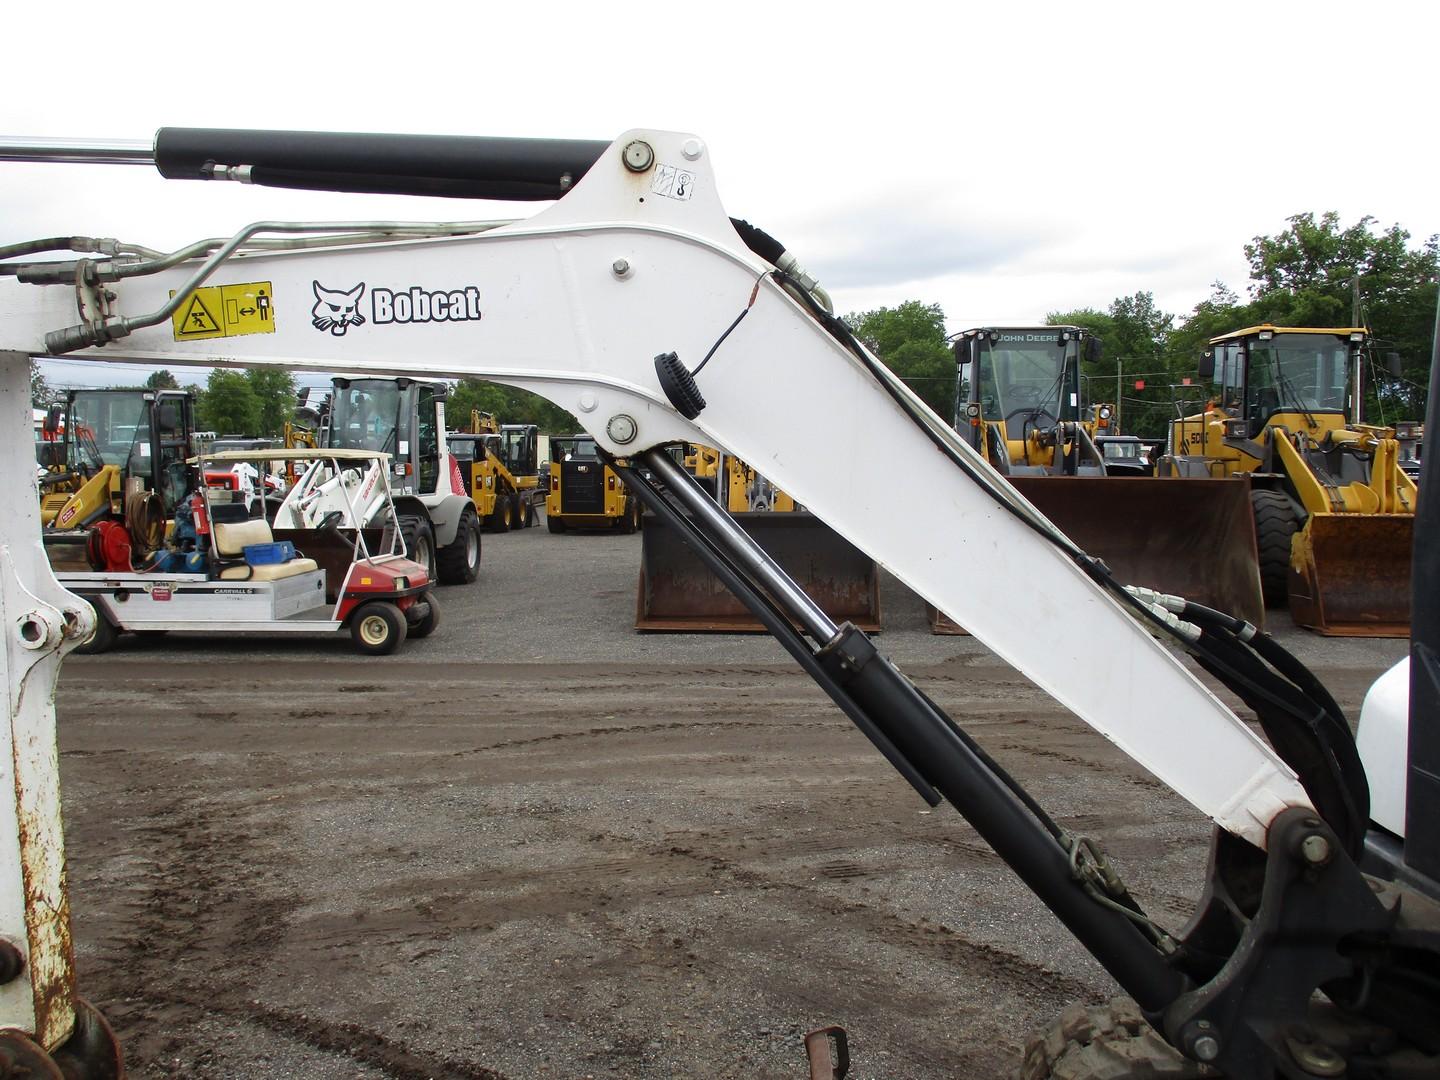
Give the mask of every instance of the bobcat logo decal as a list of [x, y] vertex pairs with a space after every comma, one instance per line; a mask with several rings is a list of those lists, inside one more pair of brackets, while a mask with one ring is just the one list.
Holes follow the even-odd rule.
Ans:
[[363, 325], [367, 319], [359, 313], [358, 307], [365, 288], [365, 283], [360, 283], [348, 291], [326, 289], [316, 280], [312, 282], [316, 302], [312, 309], [312, 322], [315, 328], [322, 331], [328, 330], [333, 336], [343, 336], [351, 325]]

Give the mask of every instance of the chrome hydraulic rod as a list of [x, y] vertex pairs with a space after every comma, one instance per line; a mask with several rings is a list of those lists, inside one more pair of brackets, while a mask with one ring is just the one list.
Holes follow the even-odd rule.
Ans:
[[31, 139], [9, 136], [0, 136], [0, 161], [24, 162], [88, 164], [155, 165], [155, 154], [152, 144], [138, 140], [81, 140]]

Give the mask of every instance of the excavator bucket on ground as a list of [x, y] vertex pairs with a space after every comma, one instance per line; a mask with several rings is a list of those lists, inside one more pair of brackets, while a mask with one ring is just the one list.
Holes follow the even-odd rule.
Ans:
[[[1011, 476], [1008, 481], [1043, 514], [1088, 553], [1103, 560], [1119, 581], [1175, 594], [1264, 627], [1264, 612], [1249, 483], [1244, 479], [1116, 478], [1055, 476]], [[930, 608], [932, 633], [965, 633], [954, 621]]]
[[1314, 513], [1292, 541], [1289, 593], [1290, 612], [1296, 624], [1330, 636], [1409, 637], [1411, 615], [1411, 568], [1414, 516], [1406, 514], [1334, 514]]
[[[737, 512], [732, 517], [836, 623], [848, 620], [869, 633], [881, 629], [877, 564], [809, 512]], [[642, 553], [635, 626], [637, 630], [667, 632], [764, 632], [764, 628], [731, 594], [669, 526], [647, 514], [642, 531]]]

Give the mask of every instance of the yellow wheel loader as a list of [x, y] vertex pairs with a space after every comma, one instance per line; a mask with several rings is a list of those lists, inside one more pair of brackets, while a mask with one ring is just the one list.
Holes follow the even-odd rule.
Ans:
[[[740, 458], [703, 445], [686, 444], [681, 455], [683, 466], [762, 548], [834, 619], [850, 622], [869, 632], [881, 628], [878, 567], [873, 561]], [[764, 632], [765, 628], [662, 519], [648, 518], [642, 542], [641, 570], [638, 583], [635, 628], [642, 631], [748, 633]]]
[[[1081, 326], [982, 326], [962, 332], [954, 343], [960, 379], [955, 427], [1025, 498], [1126, 583], [1181, 596], [1263, 626], [1264, 610], [1258, 577], [1256, 544], [1248, 494], [1242, 487], [1216, 480], [1204, 485], [1150, 476], [1129, 462], [1111, 464], [1104, 443], [1116, 432], [1115, 409], [1106, 403], [1081, 411], [1080, 362], [1099, 360], [1100, 342]], [[951, 620], [931, 610], [934, 633], [963, 633]]]
[[537, 504], [542, 501], [537, 460], [538, 428], [534, 425], [497, 425], [488, 414], [477, 414], [486, 418], [477, 422], [472, 416], [472, 431], [450, 434], [448, 444], [485, 528], [492, 533], [527, 528], [537, 523]]
[[1407, 636], [1410, 623], [1410, 572], [1416, 484], [1402, 464], [1406, 457], [1395, 428], [1360, 424], [1359, 361], [1370, 340], [1365, 327], [1289, 328], [1264, 324], [1212, 338], [1199, 374], [1214, 381], [1214, 398], [1203, 413], [1172, 421], [1168, 451], [1159, 464], [1164, 474], [1208, 480], [1248, 478], [1254, 505], [1261, 575], [1268, 603], [1287, 603], [1296, 623], [1324, 634], [1358, 636]]
[[186, 462], [194, 453], [193, 398], [181, 391], [92, 389], [71, 391], [66, 398], [58, 459], [63, 462], [42, 478], [41, 504], [42, 533], [50, 559], [55, 568], [88, 569], [97, 556], [92, 546], [94, 528], [104, 522], [122, 524], [124, 529], [107, 531], [110, 561], [141, 555], [163, 538], [164, 523], [173, 518], [176, 505], [190, 492], [191, 480]]

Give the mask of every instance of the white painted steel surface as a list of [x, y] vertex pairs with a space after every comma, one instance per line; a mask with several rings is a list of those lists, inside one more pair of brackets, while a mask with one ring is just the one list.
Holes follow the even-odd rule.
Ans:
[[1377, 824], [1401, 838], [1405, 836], [1408, 777], [1407, 771], [1410, 719], [1409, 714], [1410, 668], [1407, 656], [1384, 674], [1371, 686], [1363, 702], [1357, 729], [1357, 747], [1361, 761], [1370, 780], [1370, 817]]
[[0, 519], [0, 630], [6, 642], [0, 656], [8, 701], [9, 721], [0, 737], [0, 773], [10, 797], [0, 796], [0, 935], [26, 954], [26, 971], [0, 989], [0, 1026], [30, 1032], [47, 1048], [62, 1043], [74, 1026], [73, 967], [69, 902], [64, 879], [64, 852], [53, 696], [62, 654], [89, 636], [95, 622], [92, 610], [57, 584], [40, 542], [38, 504], [36, 497], [28, 357], [0, 352], [0, 446], [0, 493], [6, 511]]
[[[534, 390], [574, 413], [602, 446], [621, 455], [680, 439], [718, 446], [746, 460], [935, 606], [954, 615], [979, 639], [1224, 827], [1263, 847], [1266, 826], [1282, 808], [1309, 802], [1290, 770], [1172, 655], [1063, 555], [963, 474], [879, 387], [867, 369], [768, 276], [768, 265], [743, 247], [720, 202], [704, 144], [684, 134], [634, 131], [619, 139], [566, 197], [529, 220], [478, 235], [239, 257], [222, 266], [206, 284], [269, 283], [274, 300], [274, 333], [177, 342], [169, 321], [76, 357], [176, 365], [280, 366], [294, 370], [482, 377]], [[66, 286], [26, 287], [6, 278], [0, 281], [0, 346], [39, 352], [47, 332], [77, 323], [74, 290]], [[659, 390], [652, 358], [673, 350], [692, 368], [744, 308], [758, 280], [759, 299], [697, 380], [709, 404], [693, 424], [678, 416]], [[195, 269], [189, 266], [115, 284], [118, 312], [130, 318], [160, 309]], [[337, 327], [322, 298], [362, 286], [356, 310], [366, 320]], [[410, 295], [409, 315], [420, 312], [419, 295], [444, 296], [445, 319], [396, 321], [396, 296]], [[657, 169], [636, 175], [623, 168], [620, 149], [638, 138], [655, 147]], [[944, 422], [927, 411], [932, 429], [981, 471], [989, 468]], [[622, 414], [634, 420], [638, 436], [621, 446], [607, 435], [607, 421]]]
[[59, 581], [103, 610], [115, 625], [125, 630], [217, 630], [268, 629], [273, 623], [309, 613], [318, 630], [339, 626], [325, 597], [325, 573], [321, 569], [273, 581], [207, 580], [203, 575], [166, 575], [60, 572]]

